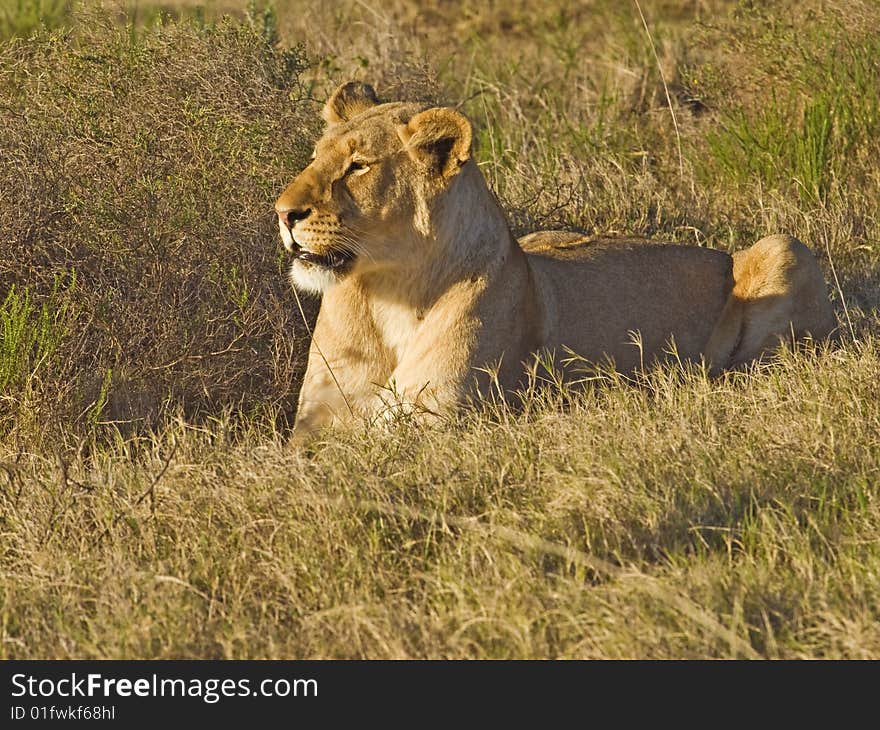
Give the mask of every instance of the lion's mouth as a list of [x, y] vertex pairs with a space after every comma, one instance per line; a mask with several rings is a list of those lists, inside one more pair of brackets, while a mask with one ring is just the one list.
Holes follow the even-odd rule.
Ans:
[[355, 254], [345, 249], [332, 250], [324, 254], [320, 255], [301, 248], [295, 252], [295, 258], [300, 261], [324, 268], [336, 270], [341, 269], [352, 263], [355, 258]]

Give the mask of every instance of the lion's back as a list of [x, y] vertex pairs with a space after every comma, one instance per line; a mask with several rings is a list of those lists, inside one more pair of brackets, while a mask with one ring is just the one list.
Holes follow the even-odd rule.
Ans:
[[[529, 235], [520, 240], [536, 279], [540, 299], [544, 302], [545, 346], [552, 349], [569, 348], [591, 360], [600, 360], [604, 354], [612, 356], [620, 369], [627, 369], [661, 356], [670, 339], [674, 339], [679, 356], [685, 359], [699, 359], [733, 287], [732, 259], [726, 252], [693, 246], [649, 242], [631, 237], [595, 238], [576, 233], [547, 231]], [[641, 337], [641, 349], [632, 345], [634, 331]]]

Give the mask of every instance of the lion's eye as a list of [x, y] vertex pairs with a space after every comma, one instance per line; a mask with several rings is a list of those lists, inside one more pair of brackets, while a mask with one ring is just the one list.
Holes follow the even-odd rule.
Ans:
[[346, 176], [352, 175], [361, 174], [369, 170], [369, 166], [363, 162], [359, 161], [352, 161], [346, 170], [344, 174]]

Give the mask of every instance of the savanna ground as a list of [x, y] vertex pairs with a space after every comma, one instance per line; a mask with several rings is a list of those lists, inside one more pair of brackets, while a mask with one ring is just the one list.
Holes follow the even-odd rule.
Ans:
[[[751, 2], [664, 0], [633, 2], [277, 1], [273, 8], [183, 0], [96, 5], [85, 0], [3, 0], [0, 14], [0, 658], [623, 657], [879, 657], [880, 638], [880, 3], [868, 0]], [[286, 281], [270, 204], [310, 155], [320, 103], [334, 84], [355, 77], [374, 82], [381, 96], [460, 104], [478, 128], [477, 158], [519, 233], [539, 227], [573, 227], [600, 234], [628, 233], [733, 251], [777, 230], [792, 233], [815, 248], [841, 323], [836, 345], [785, 352], [775, 361], [713, 380], [697, 367], [662, 367], [629, 382], [604, 372], [585, 393], [547, 389], [529, 395], [518, 413], [489, 403], [436, 430], [401, 422], [392, 432], [333, 435], [307, 455], [285, 448], [308, 337]]]

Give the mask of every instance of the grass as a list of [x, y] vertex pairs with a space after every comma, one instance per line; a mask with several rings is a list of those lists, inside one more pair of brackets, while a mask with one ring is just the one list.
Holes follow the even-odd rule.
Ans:
[[[652, 45], [634, 5], [514, 2], [491, 8], [464, 2], [306, 3], [281, 0], [271, 9], [178, 1], [129, 5], [129, 26], [82, 7], [67, 29], [0, 43], [0, 249], [0, 658], [137, 658], [416, 657], [875, 658], [880, 655], [880, 390], [880, 193], [877, 97], [880, 19], [872, 3], [642, 3]], [[355, 76], [375, 82], [381, 95], [458, 103], [477, 124], [479, 162], [519, 232], [539, 226], [575, 226], [600, 233], [627, 232], [733, 250], [773, 231], [788, 231], [812, 245], [821, 261], [842, 326], [838, 344], [783, 352], [776, 361], [713, 379], [697, 368], [659, 367], [631, 382], [605, 371], [584, 393], [553, 389], [529, 393], [520, 413], [488, 403], [435, 430], [402, 421], [389, 430], [336, 434], [302, 454], [284, 446], [305, 351], [305, 332], [284, 278], [270, 202], [312, 151], [318, 101], [335, 83]]]
[[67, 312], [66, 303], [56, 308], [51, 300], [57, 298], [57, 286], [48, 301], [44, 302], [37, 312], [26, 289], [21, 295], [12, 286], [0, 308], [0, 325], [2, 329], [2, 351], [0, 355], [0, 388], [8, 391], [32, 377], [54, 357], [61, 341], [66, 334], [65, 323]]
[[61, 465], [53, 458], [26, 455], [7, 468], [2, 629], [9, 656], [108, 657], [652, 657], [871, 657], [880, 651], [876, 476], [880, 467], [880, 412], [876, 389], [880, 352], [876, 341], [846, 350], [791, 356], [765, 370], [712, 380], [697, 372], [656, 371], [637, 390], [613, 383], [570, 399], [564, 410], [551, 398], [534, 401], [528, 418], [489, 409], [447, 429], [416, 433], [404, 424], [386, 439], [354, 434], [322, 442], [311, 458], [288, 451], [278, 433], [258, 432], [230, 440], [222, 422], [203, 429], [181, 423], [136, 445], [128, 442]]
[[863, 46], [854, 47], [849, 43], [829, 50], [802, 80], [812, 86], [809, 95], [789, 91], [789, 97], [752, 113], [739, 109], [729, 115], [718, 131], [709, 135], [708, 142], [712, 156], [736, 183], [755, 177], [765, 184], [802, 196], [807, 203], [826, 199], [833, 185], [848, 180], [864, 160], [858, 158], [858, 150], [870, 146], [880, 130], [880, 106], [875, 91], [880, 83], [880, 65], [877, 61], [880, 43], [875, 36]]
[[7, 0], [4, 7], [0, 9], [0, 39], [18, 36], [27, 38], [41, 28], [54, 28], [61, 27], [67, 24], [74, 6], [73, 0]]

